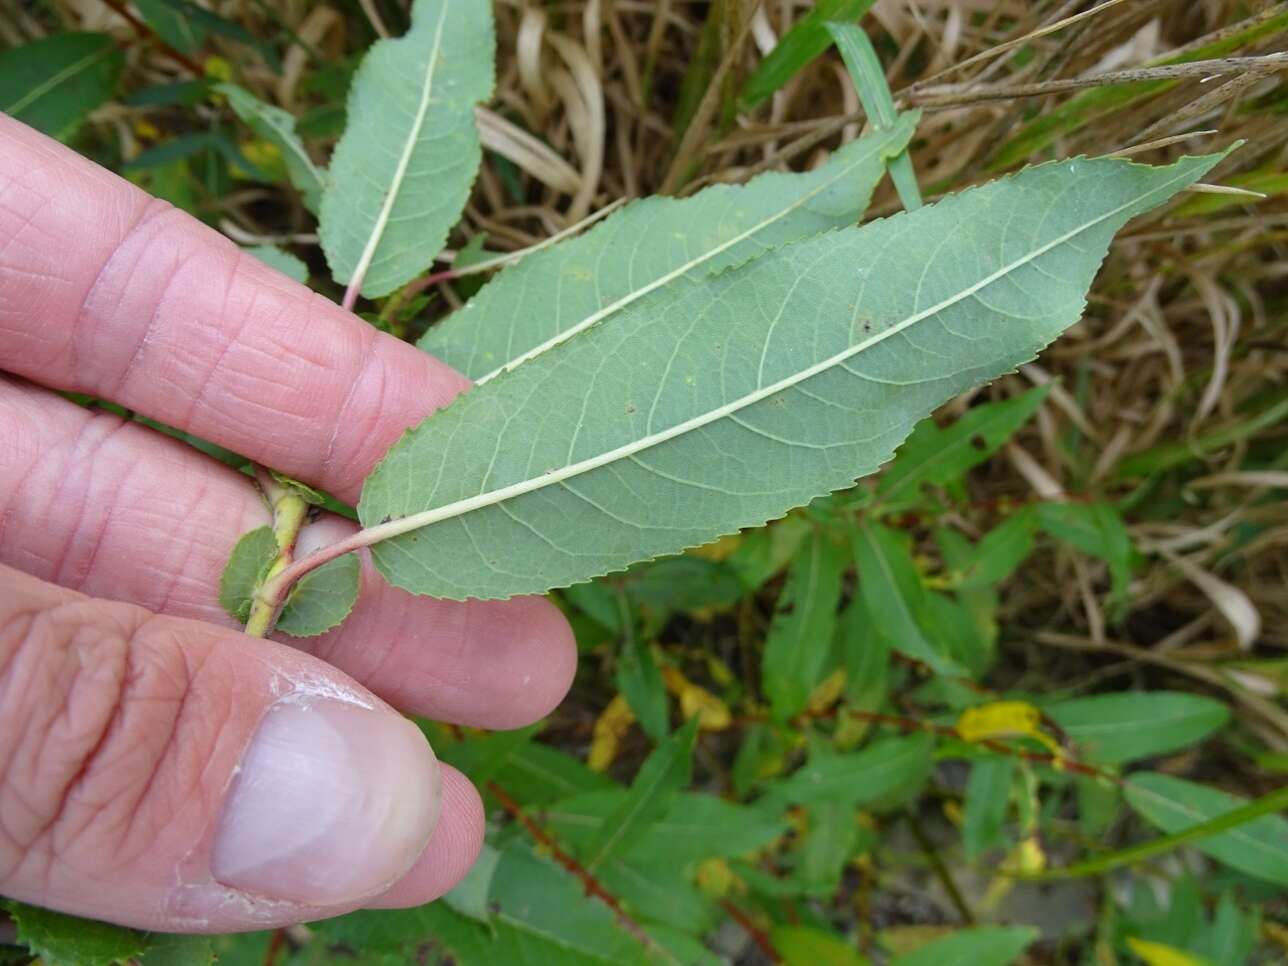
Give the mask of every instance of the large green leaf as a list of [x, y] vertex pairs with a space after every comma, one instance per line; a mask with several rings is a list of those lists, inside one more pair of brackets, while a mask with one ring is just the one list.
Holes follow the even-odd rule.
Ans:
[[350, 88], [347, 127], [335, 151], [320, 209], [320, 238], [335, 279], [347, 285], [359, 281], [363, 296], [385, 296], [427, 268], [441, 248], [447, 233], [460, 216], [481, 157], [473, 106], [492, 95], [494, 44], [490, 4], [447, 0], [415, 0], [411, 30], [402, 38], [378, 41], [366, 54]]
[[[1210, 820], [1248, 804], [1246, 800], [1206, 786], [1158, 773], [1133, 774], [1124, 789], [1128, 804], [1154, 826], [1170, 834]], [[1232, 829], [1192, 842], [1193, 846], [1221, 862], [1252, 876], [1288, 887], [1288, 821], [1277, 815], [1264, 815]]]
[[1087, 287], [1115, 231], [1133, 215], [1159, 203], [1212, 168], [1219, 155], [1154, 168], [1119, 160], [1081, 160], [1045, 165], [892, 218], [798, 242], [715, 276], [681, 278], [558, 348], [465, 395], [406, 434], [367, 479], [358, 513], [370, 532], [376, 564], [391, 582], [414, 592], [455, 599], [505, 597], [574, 583], [766, 521], [874, 470], [928, 411], [956, 393], [1025, 362], [1081, 316]]
[[833, 649], [843, 574], [848, 565], [848, 557], [841, 545], [822, 532], [816, 532], [808, 540], [792, 564], [766, 640], [762, 669], [763, 687], [770, 699], [776, 718], [786, 721], [804, 710], [811, 692], [823, 675], [827, 660]]
[[904, 114], [889, 130], [845, 145], [816, 170], [802, 174], [766, 173], [741, 186], [716, 185], [686, 199], [652, 197], [632, 203], [580, 237], [533, 254], [504, 270], [459, 312], [432, 328], [418, 345], [477, 380], [484, 380], [508, 363], [525, 360], [561, 342], [681, 276], [700, 277], [735, 265], [776, 246], [857, 222], [885, 169], [885, 163], [907, 144], [918, 118]]
[[1063, 701], [1046, 707], [1045, 711], [1076, 743], [1082, 757], [1104, 764], [1117, 764], [1166, 753], [1197, 743], [1227, 723], [1230, 715], [1227, 706], [1213, 699], [1193, 694], [1161, 692], [1104, 694]]
[[71, 136], [90, 112], [111, 98], [124, 62], [123, 54], [109, 34], [74, 32], [53, 35], [0, 53], [0, 111], [53, 137], [65, 139]]

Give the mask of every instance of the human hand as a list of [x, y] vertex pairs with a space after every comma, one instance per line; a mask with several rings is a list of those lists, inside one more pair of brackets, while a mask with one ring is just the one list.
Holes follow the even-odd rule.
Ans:
[[[449, 890], [466, 872], [482, 843], [483, 817], [479, 795], [458, 771], [437, 763], [419, 731], [393, 709], [483, 728], [519, 728], [552, 710], [574, 675], [575, 645], [561, 614], [544, 599], [455, 603], [410, 596], [365, 571], [359, 603], [341, 628], [291, 646], [241, 635], [217, 603], [220, 573], [237, 536], [269, 520], [251, 479], [141, 424], [79, 407], [55, 391], [82, 392], [178, 427], [354, 503], [365, 476], [402, 431], [467, 387], [464, 377], [278, 274], [198, 222], [4, 115], [0, 119], [0, 894], [74, 913], [154, 930], [227, 932], [316, 919], [358, 907], [419, 905]], [[302, 550], [333, 540], [352, 524], [326, 516], [303, 531]]]

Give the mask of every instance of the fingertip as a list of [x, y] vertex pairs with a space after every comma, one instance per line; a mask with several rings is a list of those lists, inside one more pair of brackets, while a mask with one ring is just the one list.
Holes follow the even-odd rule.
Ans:
[[448, 765], [440, 765], [442, 809], [438, 823], [424, 851], [406, 875], [386, 892], [365, 904], [370, 908], [406, 908], [431, 902], [451, 890], [465, 878], [476, 861], [482, 848], [485, 829], [485, 815], [482, 800], [476, 788], [462, 773]]
[[543, 597], [528, 596], [487, 603], [487, 619], [497, 645], [513, 652], [512, 662], [514, 671], [509, 681], [510, 699], [497, 705], [486, 726], [498, 730], [510, 730], [526, 726], [548, 715], [566, 696], [574, 679], [577, 663], [576, 642], [571, 627], [561, 611], [549, 600]]

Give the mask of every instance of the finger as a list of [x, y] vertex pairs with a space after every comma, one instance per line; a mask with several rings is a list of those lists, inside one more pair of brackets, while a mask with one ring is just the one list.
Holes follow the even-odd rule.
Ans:
[[[0, 567], [0, 892], [23, 901], [147, 929], [222, 932], [277, 925], [336, 914], [384, 894], [416, 864], [429, 842], [439, 811], [441, 773], [420, 731], [342, 673], [302, 653], [198, 622], [155, 616], [131, 605], [94, 600]], [[476, 848], [477, 821], [466, 815], [473, 832], [448, 834], [424, 861], [458, 871]]]
[[465, 776], [451, 766], [440, 765], [442, 809], [443, 815], [431, 837], [429, 845], [411, 869], [389, 891], [363, 904], [368, 908], [406, 908], [425, 904], [439, 898], [462, 881], [476, 860], [482, 844], [485, 827], [483, 804], [478, 792]]
[[451, 368], [374, 328], [244, 253], [225, 237], [18, 122], [0, 115], [0, 367], [51, 387], [100, 396], [211, 441], [356, 503], [362, 480], [402, 432], [461, 391], [468, 382]]
[[[109, 414], [88, 411], [43, 389], [0, 376], [0, 513], [0, 562], [91, 595], [132, 602], [152, 611], [235, 626], [218, 604], [219, 579], [233, 545], [241, 534], [268, 522], [268, 513], [249, 479], [177, 441]], [[552, 604], [539, 598], [457, 603], [411, 595], [387, 584], [364, 561], [362, 592], [352, 614], [340, 627], [319, 638], [291, 641], [336, 665], [402, 710], [480, 727], [513, 729], [545, 716], [563, 697], [575, 672], [576, 647], [566, 621]], [[304, 529], [300, 552], [352, 531], [352, 523], [330, 516]]]

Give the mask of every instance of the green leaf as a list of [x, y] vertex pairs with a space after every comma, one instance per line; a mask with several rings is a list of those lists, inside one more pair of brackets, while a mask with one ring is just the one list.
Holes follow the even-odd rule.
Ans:
[[1045, 398], [1049, 387], [1034, 387], [1007, 400], [974, 406], [948, 427], [941, 429], [933, 419], [922, 420], [899, 449], [895, 459], [882, 475], [878, 489], [878, 498], [888, 502], [915, 498], [919, 487], [928, 484], [941, 486], [960, 480], [968, 470], [986, 460], [1003, 445], [1029, 420]]
[[906, 536], [873, 522], [864, 522], [854, 530], [853, 546], [859, 572], [859, 593], [876, 632], [883, 637], [891, 648], [926, 664], [939, 673], [959, 676], [966, 673], [965, 668], [948, 655], [940, 644], [929, 639], [914, 616], [927, 608], [924, 589], [912, 558]]
[[139, 966], [211, 966], [216, 960], [214, 941], [210, 936], [196, 936], [161, 934], [149, 934], [147, 941], [147, 949], [144, 955], [138, 960]]
[[184, 54], [193, 54], [200, 50], [207, 40], [208, 32], [202, 24], [193, 22], [179, 5], [171, 0], [134, 0], [134, 4], [145, 22], [170, 46]]
[[884, 806], [915, 793], [928, 777], [932, 762], [933, 740], [930, 735], [919, 734], [913, 736], [882, 739], [857, 752], [837, 754], [817, 744], [808, 762], [788, 778], [772, 785], [768, 793], [772, 800], [805, 805], [829, 801], [843, 802], [851, 806]]
[[261, 584], [267, 570], [279, 552], [277, 542], [271, 527], [263, 526], [243, 534], [234, 547], [221, 577], [219, 599], [221, 605], [228, 614], [243, 625], [249, 616], [253, 599]]
[[1037, 515], [1040, 527], [1058, 540], [1102, 560], [1108, 565], [1112, 583], [1112, 595], [1117, 602], [1125, 602], [1135, 551], [1120, 512], [1113, 505], [1105, 503], [1080, 504], [1074, 503], [1042, 503], [1037, 505]]
[[392, 583], [414, 592], [452, 599], [506, 597], [574, 583], [774, 518], [879, 466], [918, 420], [950, 396], [1023, 363], [1080, 317], [1086, 289], [1117, 227], [1201, 176], [1220, 159], [1213, 156], [1156, 168], [1118, 160], [1081, 160], [1045, 165], [895, 217], [792, 244], [718, 275], [679, 279], [560, 347], [464, 395], [403, 436], [367, 479], [358, 511], [365, 526], [384, 526], [372, 536], [375, 564]]
[[302, 284], [307, 283], [309, 272], [307, 265], [298, 257], [271, 245], [261, 245], [243, 249], [249, 254], [255, 257], [284, 275]]
[[355, 554], [350, 553], [332, 560], [306, 575], [293, 588], [284, 605], [276, 624], [276, 630], [294, 637], [312, 637], [323, 633], [339, 625], [351, 611], [360, 590], [360, 562]]
[[860, 830], [854, 808], [848, 802], [817, 802], [808, 809], [808, 826], [799, 854], [794, 878], [800, 883], [804, 894], [824, 899], [833, 896], [839, 887], [844, 869], [860, 843]]
[[693, 749], [696, 738], [698, 719], [695, 715], [683, 727], [660, 743], [644, 762], [624, 799], [608, 817], [586, 850], [588, 870], [592, 871], [608, 858], [628, 852], [652, 824], [666, 814], [676, 793], [689, 784], [691, 778]]
[[984, 852], [1001, 844], [1003, 824], [1008, 810], [1011, 784], [1015, 770], [1015, 760], [1007, 757], [990, 756], [978, 759], [972, 763], [964, 799], [963, 818], [963, 844], [967, 860], [973, 862]]
[[701, 277], [736, 266], [767, 250], [858, 221], [882, 175], [886, 159], [905, 146], [915, 127], [916, 115], [904, 115], [893, 129], [847, 144], [811, 173], [765, 173], [742, 186], [716, 185], [685, 199], [651, 197], [632, 203], [577, 238], [532, 254], [504, 270], [461, 310], [427, 332], [418, 345], [476, 380], [486, 380], [506, 365], [536, 356], [675, 280]]
[[0, 52], [0, 111], [62, 141], [70, 138], [90, 112], [112, 98], [125, 58], [111, 36], [101, 33], [74, 32], [57, 34]]
[[[879, 58], [865, 31], [855, 24], [827, 22], [825, 26], [841, 54], [869, 120], [876, 130], [889, 129], [895, 122], [897, 114], [892, 94]], [[922, 200], [910, 156], [906, 149], [889, 161], [889, 171], [901, 202], [910, 211], [922, 206]]]
[[1200, 742], [1229, 721], [1230, 713], [1225, 704], [1211, 698], [1185, 693], [1156, 691], [1097, 695], [1069, 700], [1046, 706], [1044, 710], [1078, 746], [1079, 756], [1093, 762], [1112, 765], [1168, 753]]
[[280, 152], [292, 183], [301, 193], [305, 205], [310, 211], [317, 212], [326, 183], [326, 175], [312, 160], [296, 132], [296, 118], [284, 109], [265, 103], [243, 88], [230, 83], [216, 84], [216, 89], [227, 97], [229, 104], [237, 115], [258, 136], [276, 147]]
[[144, 933], [105, 923], [76, 917], [8, 900], [0, 900], [0, 907], [12, 917], [17, 927], [17, 942], [48, 962], [62, 966], [111, 966], [129, 961], [143, 954], [148, 945]]
[[770, 935], [771, 942], [788, 966], [868, 966], [870, 960], [857, 951], [853, 943], [835, 935], [813, 927], [780, 925], [774, 927]]
[[490, 4], [431, 0], [415, 0], [410, 31], [402, 38], [377, 41], [365, 56], [350, 87], [347, 127], [335, 150], [320, 209], [320, 239], [336, 281], [361, 287], [362, 296], [385, 296], [429, 267], [465, 204], [481, 158], [474, 106], [492, 95], [494, 46]]
[[650, 650], [640, 642], [633, 631], [627, 629], [620, 653], [616, 679], [617, 688], [626, 699], [646, 735], [654, 741], [662, 741], [669, 731], [669, 700], [662, 674]]
[[849, 562], [843, 547], [822, 531], [816, 531], [807, 541], [792, 563], [767, 636], [762, 667], [763, 685], [777, 719], [786, 721], [803, 711], [814, 688], [824, 676], [827, 661], [833, 650], [842, 579]]
[[849, 705], [856, 710], [875, 711], [884, 703], [889, 690], [889, 668], [890, 646], [888, 638], [879, 631], [861, 595], [849, 604], [841, 616], [838, 627], [846, 670], [846, 694]]
[[1040, 931], [1031, 927], [983, 927], [962, 930], [951, 935], [928, 943], [910, 953], [898, 956], [891, 960], [891, 966], [943, 966], [956, 963], [968, 963], [972, 966], [1010, 966], [1028, 946], [1038, 939]]
[[1028, 556], [1032, 548], [1038, 524], [1036, 509], [1030, 505], [1021, 508], [984, 536], [973, 549], [971, 563], [958, 587], [963, 590], [990, 587], [1000, 583], [1009, 577]]
[[853, 21], [864, 15], [874, 4], [876, 0], [818, 0], [811, 11], [792, 26], [746, 81], [740, 97], [748, 109], [763, 102], [827, 49], [831, 42], [826, 26], [827, 21]]
[[[1125, 787], [1125, 797], [1129, 805], [1152, 825], [1169, 834], [1180, 832], [1191, 826], [1211, 820], [1248, 804], [1247, 800], [1206, 786], [1158, 773], [1133, 774]], [[1277, 815], [1264, 815], [1232, 829], [1192, 842], [1193, 846], [1215, 859], [1251, 876], [1288, 886], [1288, 821]]]

